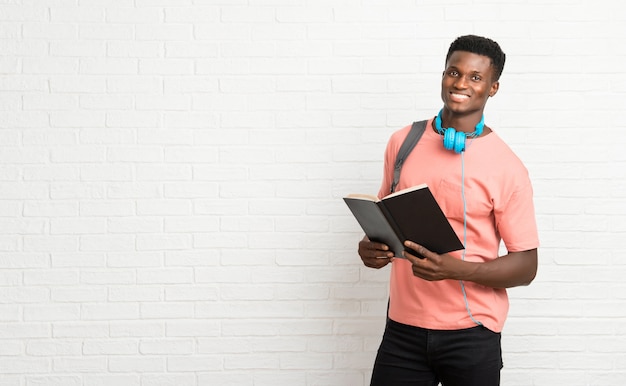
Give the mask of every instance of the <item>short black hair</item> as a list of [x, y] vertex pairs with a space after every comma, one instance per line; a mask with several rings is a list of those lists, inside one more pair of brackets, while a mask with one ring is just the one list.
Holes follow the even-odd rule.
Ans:
[[504, 67], [506, 56], [497, 42], [485, 37], [473, 35], [467, 35], [459, 37], [451, 43], [446, 58], [446, 64], [454, 51], [465, 51], [489, 57], [493, 67], [494, 81], [499, 80]]

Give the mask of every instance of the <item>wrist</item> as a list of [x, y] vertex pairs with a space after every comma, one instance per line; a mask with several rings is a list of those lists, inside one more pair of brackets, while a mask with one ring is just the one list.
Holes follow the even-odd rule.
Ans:
[[458, 268], [455, 275], [454, 279], [457, 280], [467, 281], [471, 281], [475, 282], [479, 280], [480, 272], [480, 268], [482, 264], [473, 262], [469, 262], [460, 260], [456, 260], [458, 261]]

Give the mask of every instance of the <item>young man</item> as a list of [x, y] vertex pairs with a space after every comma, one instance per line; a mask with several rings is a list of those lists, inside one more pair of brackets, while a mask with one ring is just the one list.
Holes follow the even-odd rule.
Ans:
[[[391, 263], [390, 295], [387, 325], [374, 363], [371, 386], [437, 385], [452, 386], [482, 386], [499, 385], [502, 365], [500, 336], [508, 311], [506, 288], [528, 284], [534, 279], [537, 268], [537, 249], [539, 242], [534, 212], [532, 187], [526, 168], [492, 128], [483, 125], [483, 111], [488, 100], [497, 93], [506, 56], [497, 43], [487, 38], [470, 35], [457, 38], [450, 46], [446, 58], [441, 87], [442, 109], [436, 117], [429, 120], [425, 132], [403, 165], [397, 190], [424, 183], [429, 186], [464, 246], [465, 250], [439, 255], [409, 241], [405, 245], [425, 257], [420, 259], [405, 252], [404, 258], [394, 257], [387, 246], [364, 238], [359, 244], [358, 252], [366, 267], [381, 268]], [[380, 198], [389, 194], [393, 176], [393, 165], [400, 146], [410, 130], [408, 126], [392, 134], [386, 149], [384, 176], [379, 193]], [[498, 256], [501, 239], [507, 250], [507, 255]]]

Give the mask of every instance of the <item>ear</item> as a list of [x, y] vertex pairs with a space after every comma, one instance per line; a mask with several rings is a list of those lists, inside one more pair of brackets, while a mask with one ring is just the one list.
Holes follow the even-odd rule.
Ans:
[[499, 88], [499, 81], [497, 81], [492, 84], [489, 92], [489, 96], [492, 97], [496, 94]]

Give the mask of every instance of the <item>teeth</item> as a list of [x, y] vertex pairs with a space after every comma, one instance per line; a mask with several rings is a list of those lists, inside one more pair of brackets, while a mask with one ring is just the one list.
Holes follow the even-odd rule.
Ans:
[[468, 98], [468, 96], [466, 95], [452, 93], [453, 96], [455, 97], [464, 98]]

